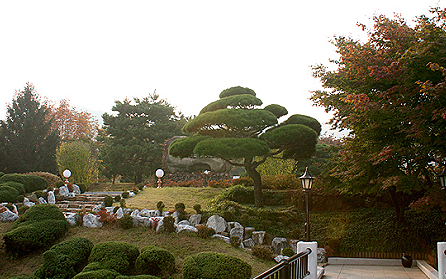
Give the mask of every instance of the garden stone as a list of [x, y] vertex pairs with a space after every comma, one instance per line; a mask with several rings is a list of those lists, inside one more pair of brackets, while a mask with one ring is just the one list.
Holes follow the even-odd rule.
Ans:
[[283, 249], [287, 247], [289, 247], [288, 243], [286, 238], [280, 237], [275, 237], [272, 241], [272, 245], [274, 253], [277, 254], [281, 254]]
[[24, 207], [25, 206], [31, 207], [35, 205], [35, 203], [30, 201], [26, 196], [24, 199], [23, 205], [24, 203]]
[[297, 243], [301, 240], [299, 240], [292, 239], [288, 241], [290, 246], [293, 250], [296, 255], [298, 252]]
[[255, 246], [255, 243], [253, 239], [251, 238], [249, 238], [243, 241], [243, 245], [248, 248], [251, 248]]
[[67, 186], [61, 186], [59, 189], [59, 194], [64, 196], [68, 196], [70, 195], [69, 190]]
[[68, 223], [72, 226], [75, 226], [76, 224], [76, 217], [77, 213], [69, 212], [64, 212], [65, 219], [66, 219]]
[[229, 232], [234, 228], [242, 228], [242, 229], [244, 228], [240, 223], [236, 222], [228, 222], [227, 225], [228, 232]]
[[99, 216], [95, 215], [91, 213], [87, 213], [89, 214], [85, 214], [83, 218], [83, 226], [91, 228], [102, 227], [102, 223], [99, 220]]
[[141, 215], [139, 216], [148, 217], [153, 217], [157, 216], [157, 215], [155, 210], [143, 209], [142, 209], [139, 214]]
[[48, 203], [51, 204], [55, 204], [56, 202], [55, 196], [53, 191], [49, 191], [48, 194]]
[[76, 194], [81, 194], [81, 191], [79, 186], [75, 184], [73, 184], [73, 193]]
[[1, 207], [0, 210], [0, 221], [8, 222], [12, 222], [18, 219], [19, 217], [17, 214], [11, 211], [7, 208], [5, 207]]
[[115, 207], [113, 206], [109, 207], [105, 207], [105, 210], [111, 215], [112, 215]]
[[189, 222], [185, 220], [184, 220], [179, 223], [178, 224], [176, 228], [176, 233], [187, 232], [193, 232], [198, 233], [198, 229], [190, 225], [185, 225], [180, 223], [184, 221]]
[[232, 229], [231, 229], [230, 233], [230, 237], [235, 236], [239, 237], [241, 242], [243, 242], [244, 236], [244, 230], [242, 226], [242, 228], [236, 227]]
[[14, 204], [12, 204], [13, 209], [12, 212], [16, 214], [18, 214], [17, 206]]
[[124, 208], [123, 210], [124, 214], [131, 214], [132, 210], [133, 209], [128, 208]]
[[135, 217], [139, 216], [139, 212], [140, 213], [138, 209], [137, 209], [133, 211], [132, 211], [130, 215], [131, 217]]
[[152, 227], [155, 229], [157, 229], [159, 222], [163, 220], [164, 217], [156, 216], [158, 217], [150, 217], [149, 220], [151, 224], [151, 228]]
[[327, 263], [328, 261], [327, 257], [326, 256], [326, 250], [323, 248], [317, 248], [317, 259], [318, 263]]
[[266, 232], [264, 231], [256, 231], [252, 232], [252, 238], [257, 245], [263, 245], [264, 240]]
[[183, 220], [177, 223], [179, 224], [176, 225], [184, 225], [182, 226], [186, 225], [190, 226], [191, 225], [189, 221], [187, 220]]
[[206, 224], [207, 227], [212, 228], [214, 229], [216, 233], [220, 233], [225, 231], [227, 226], [227, 224], [224, 218], [218, 215], [214, 215], [210, 217], [209, 218]]
[[222, 240], [227, 243], [230, 243], [230, 239], [229, 237], [218, 234], [215, 234], [211, 237], [214, 238]]
[[136, 195], [134, 192], [130, 191], [128, 191], [129, 193], [129, 198], [130, 198]]
[[171, 214], [171, 215], [174, 219], [175, 220], [174, 222], [176, 225], [179, 221], [179, 218], [180, 212], [178, 211], [176, 211]]
[[255, 230], [255, 228], [251, 227], [245, 227], [245, 238], [247, 239], [252, 237], [252, 232], [256, 231]]
[[137, 215], [139, 216], [132, 216], [133, 223], [134, 227], [151, 227], [150, 217], [144, 217]]
[[189, 217], [189, 221], [192, 226], [196, 226], [196, 225], [200, 224], [202, 216], [201, 214], [194, 214]]
[[99, 204], [93, 207], [92, 211], [95, 212], [99, 212], [104, 206], [102, 202], [101, 204]]
[[123, 209], [122, 208], [118, 208], [118, 209], [115, 214], [116, 214], [116, 217], [117, 219], [121, 219], [124, 215]]
[[283, 260], [285, 260], [289, 258], [288, 256], [279, 255], [275, 257], [274, 256], [274, 260], [278, 263], [279, 263]]
[[163, 219], [159, 219], [158, 223], [157, 221], [156, 232], [158, 232], [164, 231], [164, 224]]
[[43, 197], [39, 197], [38, 201], [40, 205], [41, 204], [46, 204], [47, 202]]

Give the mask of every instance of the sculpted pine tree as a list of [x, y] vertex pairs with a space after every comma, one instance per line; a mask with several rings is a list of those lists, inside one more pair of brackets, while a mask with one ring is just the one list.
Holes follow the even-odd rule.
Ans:
[[311, 157], [314, 152], [321, 126], [319, 122], [313, 118], [302, 115], [293, 115], [279, 125], [278, 119], [289, 113], [284, 107], [275, 104], [266, 106], [261, 110], [262, 101], [256, 97], [256, 93], [249, 88], [237, 87], [232, 87], [221, 92], [220, 99], [207, 105], [201, 110], [199, 115], [189, 121], [183, 128], [183, 132], [191, 136], [176, 140], [169, 146], [169, 155], [182, 158], [193, 156], [210, 156], [220, 158], [235, 166], [242, 166], [254, 182], [255, 205], [259, 207], [263, 206], [261, 177], [256, 168], [268, 158], [282, 154], [283, 158], [291, 158], [298, 159]]

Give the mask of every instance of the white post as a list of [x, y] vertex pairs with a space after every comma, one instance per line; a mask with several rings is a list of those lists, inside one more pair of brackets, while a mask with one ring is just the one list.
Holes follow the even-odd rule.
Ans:
[[445, 253], [446, 249], [446, 242], [437, 242], [437, 248], [438, 268], [438, 279], [446, 279], [446, 257]]
[[317, 279], [317, 242], [305, 242], [301, 241], [297, 243], [297, 247], [298, 253], [305, 251], [308, 247], [311, 251], [311, 252], [308, 256], [308, 266], [310, 274], [305, 278], [312, 279]]

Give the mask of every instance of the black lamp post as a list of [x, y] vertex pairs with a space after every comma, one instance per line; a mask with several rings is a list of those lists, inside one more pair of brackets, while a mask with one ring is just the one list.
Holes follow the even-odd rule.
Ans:
[[445, 172], [446, 166], [439, 175], [438, 173], [438, 178], [439, 178], [442, 188], [442, 190], [446, 190], [446, 176]]
[[306, 167], [305, 173], [300, 177], [305, 195], [306, 199], [306, 213], [305, 234], [305, 241], [308, 242], [310, 241], [310, 233], [309, 212], [309, 191], [311, 191], [312, 186], [314, 178], [309, 174], [308, 167]]

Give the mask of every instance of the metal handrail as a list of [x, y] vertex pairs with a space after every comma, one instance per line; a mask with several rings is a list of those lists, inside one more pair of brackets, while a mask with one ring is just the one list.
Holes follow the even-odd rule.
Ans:
[[306, 250], [299, 253], [287, 259], [283, 259], [280, 263], [259, 275], [251, 279], [299, 279], [304, 278], [310, 274], [308, 266], [308, 256], [311, 252], [311, 249], [307, 248]]

